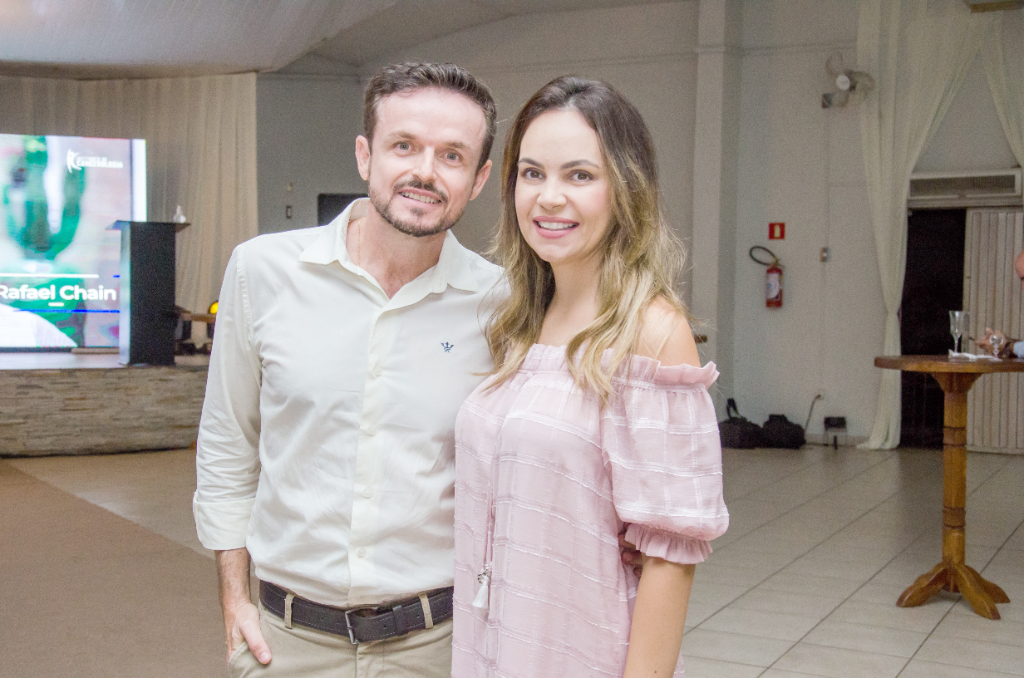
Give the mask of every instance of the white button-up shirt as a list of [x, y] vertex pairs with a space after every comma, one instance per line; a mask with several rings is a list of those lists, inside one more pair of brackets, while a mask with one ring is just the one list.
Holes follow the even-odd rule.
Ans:
[[0, 302], [0, 347], [24, 348], [29, 347], [76, 347], [75, 342], [55, 326], [31, 312], [17, 309]]
[[382, 602], [453, 584], [454, 420], [460, 405], [492, 366], [483, 334], [500, 269], [461, 246], [450, 232], [445, 238], [438, 264], [403, 287], [391, 299], [370, 275], [352, 263], [345, 246], [348, 222], [366, 213], [368, 201], [357, 201], [328, 226], [257, 237], [237, 247], [229, 262], [220, 296], [215, 339], [199, 435], [194, 513], [201, 543], [219, 551], [247, 546], [259, 576], [310, 600], [341, 607]]

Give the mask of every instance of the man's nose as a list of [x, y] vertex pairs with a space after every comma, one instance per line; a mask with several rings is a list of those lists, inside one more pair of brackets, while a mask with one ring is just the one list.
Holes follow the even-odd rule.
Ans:
[[435, 158], [433, 152], [428, 151], [422, 153], [414, 169], [414, 173], [419, 179], [425, 183], [431, 182], [435, 176]]

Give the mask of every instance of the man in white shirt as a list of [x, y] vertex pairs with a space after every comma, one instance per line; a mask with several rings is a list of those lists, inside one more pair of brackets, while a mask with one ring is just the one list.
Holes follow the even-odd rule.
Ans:
[[[990, 353], [994, 351], [999, 358], [1024, 358], [1024, 341], [1007, 337], [1004, 332], [986, 327], [986, 335], [977, 342], [978, 347]], [[1014, 266], [1015, 272], [1021, 283], [1024, 291], [1024, 251], [1021, 251], [1016, 257]]]
[[67, 348], [76, 347], [76, 343], [55, 326], [34, 313], [14, 308], [4, 304], [0, 304], [0, 347], [9, 348], [48, 348], [52, 347]]
[[[449, 64], [405, 64], [384, 68], [367, 86], [363, 135], [356, 139], [356, 159], [371, 198], [355, 202], [329, 226], [257, 237], [235, 249], [225, 273], [198, 445], [194, 512], [201, 542], [216, 553], [231, 672], [239, 676], [397, 675], [446, 677], [450, 674], [451, 588], [453, 575], [454, 419], [460, 404], [492, 366], [482, 329], [500, 269], [462, 247], [448, 231], [490, 175], [489, 151], [495, 132], [495, 105], [487, 89], [464, 70]], [[260, 581], [260, 610], [249, 601], [250, 554]]]

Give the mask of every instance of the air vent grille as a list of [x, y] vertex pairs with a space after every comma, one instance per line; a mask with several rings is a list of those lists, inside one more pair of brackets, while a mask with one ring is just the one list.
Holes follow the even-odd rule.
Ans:
[[916, 174], [912, 175], [909, 188], [908, 203], [909, 207], [971, 207], [1001, 205], [1021, 205], [1021, 169], [987, 172]]
[[989, 12], [1019, 9], [1024, 7], [1024, 1], [1020, 0], [964, 0], [965, 4], [970, 8], [972, 13]]

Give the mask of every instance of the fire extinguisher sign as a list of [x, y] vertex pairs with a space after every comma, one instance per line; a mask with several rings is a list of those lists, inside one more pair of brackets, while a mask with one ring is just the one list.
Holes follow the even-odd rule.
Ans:
[[785, 222], [771, 222], [769, 225], [769, 233], [768, 240], [781, 240], [785, 239]]

